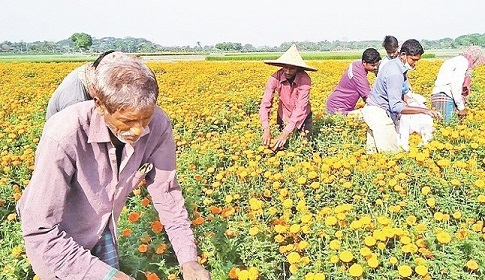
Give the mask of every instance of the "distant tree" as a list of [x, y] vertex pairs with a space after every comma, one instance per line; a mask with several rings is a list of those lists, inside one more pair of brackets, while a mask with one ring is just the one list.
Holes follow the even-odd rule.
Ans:
[[71, 35], [70, 38], [76, 47], [80, 49], [81, 51], [86, 50], [92, 45], [92, 38], [89, 34], [83, 33], [75, 33]]
[[241, 43], [228, 42], [224, 42], [222, 43], [217, 43], [215, 46], [215, 48], [223, 51], [241, 51], [243, 48]]

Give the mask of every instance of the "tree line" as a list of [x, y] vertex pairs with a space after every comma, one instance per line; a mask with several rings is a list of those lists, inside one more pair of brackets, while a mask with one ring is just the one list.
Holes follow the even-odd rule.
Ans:
[[[311, 42], [308, 41], [296, 42], [295, 41], [282, 43], [278, 46], [260, 46], [256, 47], [251, 44], [245, 44], [237, 42], [221, 42], [214, 45], [202, 45], [199, 40], [194, 46], [162, 46], [145, 39], [129, 37], [123, 38], [105, 37], [97, 39], [85, 33], [75, 33], [68, 38], [57, 42], [48, 41], [24, 42], [23, 41], [17, 42], [3, 41], [0, 45], [0, 52], [4, 53], [47, 54], [82, 53], [100, 53], [109, 50], [115, 50], [130, 53], [171, 53], [175, 52], [180, 53], [234, 52], [282, 52], [288, 49], [294, 43], [298, 45], [299, 50], [304, 51], [330, 51], [353, 50], [360, 50], [372, 47], [380, 50], [382, 41], [377, 40], [359, 41], [346, 41], [342, 40]], [[455, 49], [473, 45], [485, 47], [485, 34], [474, 33], [460, 36], [456, 38], [445, 38], [437, 40], [428, 40], [424, 39], [420, 41], [425, 49]]]

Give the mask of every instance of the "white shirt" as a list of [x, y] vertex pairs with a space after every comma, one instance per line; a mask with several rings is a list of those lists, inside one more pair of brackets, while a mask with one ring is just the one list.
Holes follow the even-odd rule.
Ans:
[[453, 99], [456, 105], [458, 110], [465, 110], [465, 105], [462, 96], [462, 90], [463, 84], [465, 77], [466, 72], [469, 66], [468, 60], [463, 56], [459, 55], [445, 61], [440, 68], [435, 84], [432, 94], [436, 94], [442, 92]]

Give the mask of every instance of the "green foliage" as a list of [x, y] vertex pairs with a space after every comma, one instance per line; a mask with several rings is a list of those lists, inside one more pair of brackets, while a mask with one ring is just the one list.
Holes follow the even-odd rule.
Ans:
[[89, 34], [83, 33], [75, 33], [70, 36], [70, 38], [75, 46], [81, 50], [87, 50], [92, 44], [92, 38]]

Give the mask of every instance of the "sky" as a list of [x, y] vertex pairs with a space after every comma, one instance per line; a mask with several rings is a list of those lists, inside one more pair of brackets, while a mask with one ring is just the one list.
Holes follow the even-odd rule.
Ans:
[[353, 41], [374, 40], [382, 40], [385, 35], [394, 35], [400, 41], [412, 38], [420, 40], [435, 40], [476, 33], [485, 34], [485, 0], [409, 0], [405, 1], [381, 0], [339, 0], [335, 1], [313, 0], [247, 0], [243, 1], [225, 0], [28, 0], [0, 0], [0, 42], [6, 41], [17, 42], [51, 41], [55, 42], [69, 38], [73, 33], [80, 32], [86, 33], [97, 39], [104, 37], [124, 38], [128, 37], [143, 38], [164, 46], [196, 46], [198, 41], [203, 46], [226, 42], [233, 42], [257, 46], [279, 46], [282, 42], [303, 41], [317, 42], [327, 40]]

